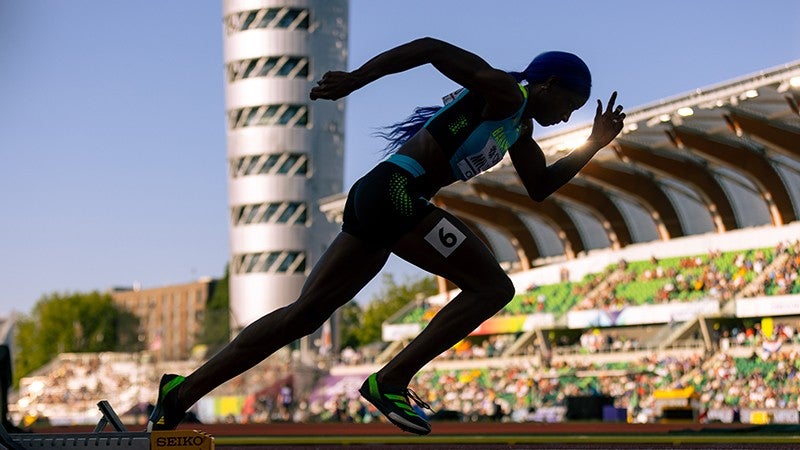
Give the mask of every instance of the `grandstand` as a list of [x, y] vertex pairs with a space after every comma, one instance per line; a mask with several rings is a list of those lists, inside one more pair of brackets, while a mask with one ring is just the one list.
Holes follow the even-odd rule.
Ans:
[[[797, 424], [798, 359], [800, 318], [799, 241], [778, 242], [772, 247], [764, 247], [775, 229], [748, 230], [763, 235], [757, 248], [725, 252], [711, 251], [701, 254], [690, 251], [683, 257], [650, 259], [612, 264], [599, 272], [587, 274], [581, 281], [538, 286], [517, 295], [511, 305], [475, 331], [469, 338], [435, 360], [416, 378], [420, 391], [429, 393], [426, 400], [436, 407], [457, 411], [465, 417], [491, 417], [499, 407], [512, 420], [563, 420], [567, 413], [563, 400], [568, 396], [607, 395], [615, 399], [615, 406], [625, 410], [631, 421], [654, 422], [662, 412], [655, 407], [655, 390], [680, 390], [690, 386], [698, 393], [697, 412], [732, 421], [733, 411], [746, 411], [740, 420], [749, 422], [752, 412], [770, 409], [773, 419]], [[416, 301], [397, 313], [384, 327], [387, 337], [397, 340], [375, 362], [382, 363], [408, 339], [412, 324], [420, 330], [439, 305]], [[352, 397], [352, 387], [378, 366], [334, 367], [326, 384], [327, 393], [319, 392], [317, 400]], [[580, 309], [579, 302], [591, 297], [601, 285], [607, 293], [634, 292], [644, 273], [660, 283], [654, 289], [649, 279], [643, 284], [647, 292], [620, 304], [606, 304], [594, 309]], [[550, 309], [546, 300], [540, 308], [539, 296], [556, 292], [574, 300], [570, 309], [562, 314]], [[769, 295], [763, 287], [773, 285], [776, 279], [786, 279], [778, 295]], [[687, 294], [679, 289], [675, 279], [689, 280], [695, 276], [695, 283], [686, 281]], [[666, 298], [658, 298], [665, 284], [676, 284]], [[718, 371], [719, 360], [736, 369], [727, 373]], [[531, 315], [548, 314], [552, 319], [527, 320]], [[752, 302], [760, 313], [751, 313]], [[770, 331], [763, 326], [775, 322]], [[800, 230], [792, 226], [794, 237]], [[730, 395], [739, 388], [740, 396]]]
[[[96, 405], [99, 400], [108, 400], [126, 424], [144, 426], [152, 402], [157, 396], [158, 383], [162, 374], [167, 372], [188, 373], [196, 369], [203, 360], [160, 361], [151, 350], [137, 353], [64, 353], [20, 381], [19, 389], [12, 398], [9, 408], [13, 421], [24, 426], [39, 425], [64, 426], [96, 424], [102, 415]], [[250, 371], [217, 388], [193, 408], [194, 415], [204, 422], [211, 423], [238, 416], [246, 404], [251, 403], [260, 395], [270, 394], [291, 377], [293, 371], [285, 353], [279, 352]], [[302, 371], [297, 371], [294, 376], [302, 379]]]
[[[762, 320], [749, 324], [735, 315], [717, 314], [676, 323], [663, 323], [663, 317], [649, 324], [536, 328], [533, 335], [521, 330], [506, 332], [499, 328], [489, 334], [477, 334], [432, 362], [415, 380], [417, 388], [436, 409], [456, 412], [467, 421], [497, 417], [513, 421], [564, 421], [568, 414], [565, 398], [602, 394], [614, 399], [613, 408], [624, 411], [631, 421], [652, 422], [658, 419], [655, 396], [657, 389], [696, 389], [705, 417], [732, 421], [734, 412], [772, 410], [772, 417], [794, 423], [785, 411], [797, 409], [796, 393], [800, 388], [797, 377], [800, 319], [796, 311], [787, 317], [776, 314], [776, 323], [769, 334], [761, 327]], [[99, 418], [94, 406], [98, 398], [111, 398], [127, 422], [142, 423], [146, 414], [145, 403], [152, 400], [159, 373], [166, 371], [190, 372], [201, 361], [153, 362], [147, 352], [136, 354], [64, 354], [24, 380], [11, 412], [21, 420], [45, 416], [51, 425], [91, 424]], [[256, 421], [275, 420], [270, 411], [275, 384], [298, 372], [289, 360], [271, 360], [220, 388], [197, 406], [196, 413], [206, 421]], [[378, 421], [378, 414], [361, 403], [355, 394], [358, 386], [379, 361], [347, 356], [349, 363], [333, 367], [307, 395], [302, 394], [290, 418], [297, 421]], [[792, 290], [798, 286], [796, 265], [800, 258], [800, 243], [776, 247], [761, 272], [783, 260], [782, 267], [772, 267], [776, 275], [784, 268], [795, 276]], [[731, 298], [728, 302], [757, 301], [764, 307], [772, 304], [785, 306], [784, 295]], [[623, 265], [633, 274], [659, 271], [657, 261], [639, 261]], [[738, 258], [721, 252], [711, 259], [739, 261], [742, 267], [755, 267], [757, 259]], [[705, 340], [679, 324], [689, 323], [708, 332]], [[413, 323], [408, 317], [421, 319], [425, 314], [396, 314], [398, 322]], [[699, 259], [690, 255], [680, 260], [686, 265]], [[754, 276], [740, 291], [755, 283], [764, 283]], [[534, 336], [533, 345], [520, 345], [528, 336]], [[737, 254], [761, 255], [761, 249]], [[592, 286], [597, 276], [590, 275], [585, 282]], [[566, 286], [579, 287], [581, 283], [563, 282]], [[750, 309], [736, 306], [743, 314]], [[664, 331], [671, 333], [670, 339], [664, 338]], [[621, 277], [620, 285], [631, 278]], [[537, 306], [532, 314], [542, 314]], [[692, 300], [678, 299], [681, 304]], [[248, 403], [252, 412], [246, 413]]]
[[[624, 133], [596, 157], [577, 178], [540, 205], [528, 200], [508, 162], [473, 180], [443, 190], [433, 200], [462, 218], [491, 248], [515, 284], [517, 294], [510, 305], [423, 369], [412, 386], [435, 408], [461, 420], [558, 421], [570, 419], [570, 399], [597, 397], [611, 399], [601, 420], [662, 421], [675, 409], [692, 412], [688, 420], [757, 423], [798, 423], [800, 360], [800, 241], [800, 61], [629, 111]], [[382, 350], [371, 355], [364, 349], [345, 349], [330, 369], [323, 360], [313, 369], [290, 357], [271, 361], [220, 388], [199, 404], [195, 412], [206, 421], [376, 421], [380, 415], [357, 399], [357, 390], [364, 378], [420, 331], [436, 311], [457, 294], [457, 288], [440, 279], [440, 294], [412, 302], [384, 323]], [[125, 357], [110, 355], [65, 355], [24, 380], [12, 412], [18, 415], [42, 414], [59, 423], [87, 423], [94, 420], [84, 402], [114, 393], [120, 411], [153, 400], [158, 375], [166, 368], [147, 361], [146, 353]], [[590, 133], [587, 125], [542, 138], [539, 143], [552, 161]], [[307, 370], [304, 381], [293, 380], [297, 400], [290, 414], [274, 415], [274, 387]], [[324, 200], [322, 209], [333, 221], [341, 218], [344, 195]], [[187, 371], [202, 361], [168, 362], [170, 371]], [[101, 361], [107, 369], [89, 371]]]

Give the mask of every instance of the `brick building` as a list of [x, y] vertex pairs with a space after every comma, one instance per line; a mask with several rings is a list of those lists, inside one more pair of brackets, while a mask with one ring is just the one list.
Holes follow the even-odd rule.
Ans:
[[189, 357], [202, 332], [207, 301], [213, 289], [216, 280], [209, 278], [203, 278], [191, 283], [146, 289], [115, 289], [110, 293], [115, 302], [137, 316], [140, 321], [139, 338], [158, 360], [183, 360]]

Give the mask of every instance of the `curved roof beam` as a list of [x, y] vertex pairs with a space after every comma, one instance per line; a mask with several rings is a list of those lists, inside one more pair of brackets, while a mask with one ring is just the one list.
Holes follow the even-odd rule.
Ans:
[[592, 178], [605, 185], [611, 186], [620, 190], [637, 199], [647, 209], [655, 223], [657, 232], [661, 240], [667, 240], [672, 238], [684, 236], [683, 226], [675, 208], [670, 201], [667, 195], [653, 179], [640, 173], [633, 173], [611, 168], [599, 162], [592, 160], [581, 171], [582, 175]]
[[644, 165], [658, 172], [665, 177], [677, 179], [696, 188], [704, 202], [718, 233], [738, 228], [738, 222], [731, 202], [722, 186], [709, 170], [703, 165], [691, 159], [674, 154], [669, 154], [629, 141], [619, 137], [615, 142], [618, 150], [622, 155], [637, 163]]
[[711, 135], [701, 131], [684, 126], [674, 125], [672, 130], [679, 143], [709, 157], [719, 164], [732, 168], [741, 172], [756, 186], [768, 208], [771, 219], [773, 225], [778, 226], [794, 221], [797, 217], [788, 190], [775, 168], [770, 164], [764, 152], [742, 142], [725, 136]]
[[530, 231], [518, 216], [508, 208], [481, 203], [440, 191], [435, 197], [436, 203], [470, 220], [485, 224], [497, 229], [508, 238], [517, 253], [522, 270], [527, 270], [531, 268], [534, 260], [541, 256], [538, 246]]
[[554, 195], [567, 199], [583, 206], [597, 215], [602, 226], [613, 249], [619, 249], [633, 243], [631, 230], [619, 208], [600, 187], [582, 178], [583, 183], [572, 181], [558, 189]]
[[496, 249], [493, 246], [491, 241], [488, 237], [479, 226], [478, 222], [462, 216], [458, 216], [472, 232], [489, 248], [492, 253], [496, 255], [497, 253]]
[[535, 202], [526, 194], [516, 192], [498, 184], [477, 180], [470, 185], [479, 194], [485, 194], [493, 200], [511, 207], [520, 209], [538, 215], [556, 231], [565, 251], [565, 256], [569, 259], [574, 259], [577, 254], [585, 251], [585, 244], [576, 224], [561, 206], [551, 199], [547, 199], [539, 203]]
[[728, 114], [724, 117], [737, 129], [756, 137], [770, 145], [770, 147], [783, 154], [790, 157], [800, 157], [800, 128], [791, 125], [787, 123], [771, 120], [766, 116], [736, 107], [732, 106], [727, 106]]

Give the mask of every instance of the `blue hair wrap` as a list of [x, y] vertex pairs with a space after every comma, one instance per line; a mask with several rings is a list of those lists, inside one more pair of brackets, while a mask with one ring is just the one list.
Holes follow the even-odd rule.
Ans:
[[509, 72], [518, 82], [524, 80], [531, 84], [543, 83], [552, 76], [556, 77], [560, 86], [588, 100], [591, 90], [591, 76], [588, 66], [577, 56], [571, 53], [560, 51], [549, 51], [539, 55], [521, 72]]

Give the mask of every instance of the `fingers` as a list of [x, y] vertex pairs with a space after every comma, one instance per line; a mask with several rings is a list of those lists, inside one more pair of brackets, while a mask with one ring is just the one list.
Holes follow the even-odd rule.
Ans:
[[622, 123], [626, 116], [623, 110], [623, 105], [618, 105], [614, 106], [616, 102], [617, 95], [617, 91], [615, 91], [611, 94], [605, 113], [605, 115], [611, 118], [611, 121], [616, 124]]
[[616, 105], [618, 91], [613, 91], [605, 108], [603, 108], [602, 100], [598, 99], [597, 102], [596, 115], [595, 119], [596, 121], [595, 126], [599, 123], [609, 125], [618, 132], [622, 127], [626, 115], [623, 111], [623, 105]]
[[317, 81], [316, 86], [312, 87], [309, 95], [311, 100], [322, 99], [331, 99], [329, 92], [331, 88], [331, 83], [333, 80], [333, 72], [327, 72]]
[[613, 110], [617, 95], [617, 91], [614, 91], [611, 95], [611, 96], [607, 105], [606, 112], [606, 113], [610, 113]]
[[313, 87], [310, 91], [309, 96], [311, 100], [322, 99], [334, 99], [331, 93], [320, 87]]
[[[623, 111], [623, 106], [621, 105], [617, 105], [614, 109], [614, 114], [615, 118], [614, 119], [615, 123], [617, 123], [621, 126], [626, 116], [626, 115]], [[616, 99], [617, 93], [615, 90], [612, 95], [612, 101], [611, 99], [612, 104]]]
[[317, 81], [316, 86], [312, 87], [309, 95], [312, 100], [321, 99], [336, 100], [349, 94], [352, 90], [349, 86], [352, 84], [349, 73], [338, 71], [328, 71]]

